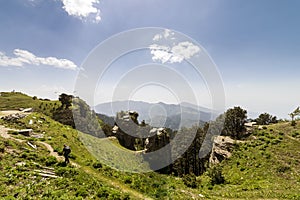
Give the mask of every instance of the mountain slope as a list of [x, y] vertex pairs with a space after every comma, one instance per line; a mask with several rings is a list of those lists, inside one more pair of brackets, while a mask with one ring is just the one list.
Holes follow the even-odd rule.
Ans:
[[215, 114], [212, 114], [209, 109], [198, 107], [192, 104], [185, 103], [177, 105], [173, 104], [166, 104], [161, 102], [157, 103], [150, 103], [139, 101], [115, 101], [117, 102], [99, 104], [96, 106], [94, 108], [96, 112], [110, 116], [115, 116], [117, 112], [122, 111], [133, 110], [139, 113], [139, 121], [144, 120], [152, 126], [156, 127], [160, 127], [162, 126], [173, 129], [179, 129], [181, 124], [184, 127], [190, 127], [197, 124], [209, 121], [215, 118]]

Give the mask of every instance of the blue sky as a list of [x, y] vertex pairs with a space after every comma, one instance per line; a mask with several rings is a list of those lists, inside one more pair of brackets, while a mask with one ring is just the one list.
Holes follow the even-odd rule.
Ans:
[[[226, 107], [238, 105], [254, 113], [268, 112], [283, 118], [288, 118], [287, 114], [300, 105], [300, 96], [298, 92], [300, 88], [300, 1], [294, 0], [255, 0], [251, 1], [233, 0], [189, 0], [185, 1], [175, 0], [76, 0], [13, 0], [7, 1], [1, 0], [0, 5], [0, 91], [9, 91], [14, 90], [46, 98], [57, 98], [58, 93], [65, 92], [72, 93], [80, 67], [89, 54], [97, 45], [113, 35], [130, 29], [146, 27], [161, 27], [177, 31], [185, 34], [204, 47], [216, 65], [222, 78], [226, 97]], [[141, 62], [152, 57], [141, 52], [132, 59], [142, 58]], [[135, 96], [140, 100], [147, 100], [146, 96], [143, 97], [143, 92], [139, 91]], [[99, 97], [99, 101], [108, 101], [109, 97]], [[127, 63], [131, 63], [129, 58], [119, 60]], [[120, 62], [116, 62], [115, 71], [121, 66]], [[202, 104], [209, 107], [209, 101], [203, 101]], [[112, 79], [108, 76], [106, 84], [110, 84]], [[203, 80], [199, 80], [199, 87], [203, 86]], [[154, 95], [153, 87], [147, 91]], [[197, 82], [192, 82], [193, 87], [197, 87]], [[168, 96], [161, 98], [167, 102]], [[172, 104], [173, 98], [168, 98]]]

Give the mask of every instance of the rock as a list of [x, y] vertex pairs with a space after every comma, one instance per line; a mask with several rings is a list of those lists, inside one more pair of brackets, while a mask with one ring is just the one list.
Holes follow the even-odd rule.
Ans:
[[31, 134], [31, 137], [39, 139], [44, 138], [44, 134]]
[[199, 197], [204, 198], [205, 196], [203, 194], [199, 194]]
[[19, 162], [14, 164], [16, 165], [14, 166], [18, 166], [21, 167], [26, 165], [26, 162]]
[[27, 108], [25, 109], [24, 109], [21, 111], [26, 113], [27, 112], [33, 112], [33, 108]]
[[30, 136], [33, 132], [33, 130], [31, 129], [24, 129], [16, 131], [20, 134], [21, 134], [25, 136]]
[[16, 121], [25, 117], [27, 116], [25, 114], [17, 113], [15, 114], [13, 114], [2, 117], [3, 120], [8, 121]]
[[213, 164], [217, 164], [221, 162], [223, 160], [230, 157], [232, 155], [230, 151], [232, 150], [235, 143], [239, 141], [234, 140], [227, 136], [216, 136], [214, 139], [212, 150], [209, 160], [210, 165]]

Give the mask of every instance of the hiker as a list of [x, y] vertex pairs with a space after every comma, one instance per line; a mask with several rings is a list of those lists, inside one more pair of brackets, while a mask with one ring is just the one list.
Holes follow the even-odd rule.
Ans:
[[63, 153], [63, 154], [65, 158], [65, 162], [67, 165], [70, 161], [69, 160], [69, 155], [71, 152], [71, 151], [70, 147], [64, 144]]

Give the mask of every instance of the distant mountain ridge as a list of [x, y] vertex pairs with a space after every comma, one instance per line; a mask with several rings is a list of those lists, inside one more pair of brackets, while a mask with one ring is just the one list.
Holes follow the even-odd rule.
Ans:
[[201, 125], [205, 122], [209, 121], [215, 118], [217, 116], [211, 110], [207, 108], [201, 107], [188, 103], [184, 102], [180, 104], [167, 104], [162, 102], [156, 103], [151, 103], [140, 101], [117, 101], [113, 102], [109, 102], [96, 105], [93, 109], [98, 113], [103, 114], [109, 116], [115, 116], [117, 112], [122, 111], [133, 110], [139, 113], [139, 121], [144, 120], [152, 126], [157, 127], [165, 127], [175, 129], [177, 130], [181, 127], [190, 127], [194, 125]]

